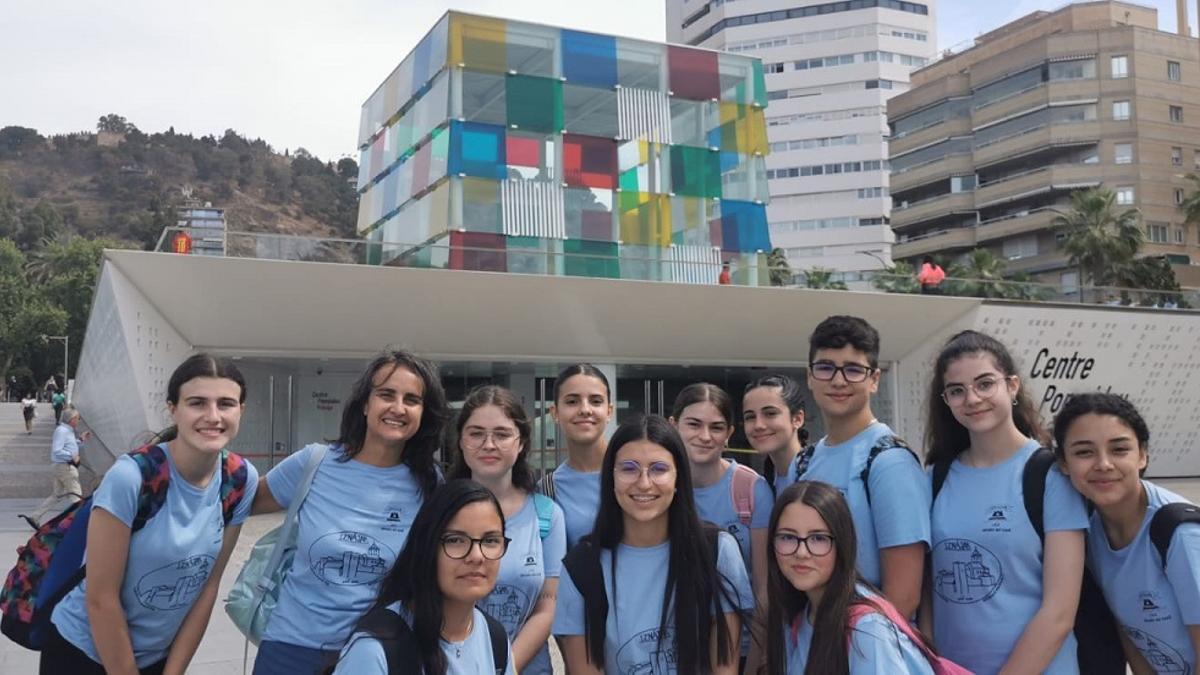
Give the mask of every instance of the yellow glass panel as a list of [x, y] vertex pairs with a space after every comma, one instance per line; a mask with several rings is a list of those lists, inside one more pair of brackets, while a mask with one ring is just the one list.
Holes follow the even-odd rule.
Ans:
[[506, 45], [507, 22], [501, 19], [453, 14], [451, 18], [449, 30], [449, 63], [453, 65], [461, 64], [474, 69], [495, 72], [508, 72]]
[[620, 228], [620, 238], [623, 243], [633, 245], [666, 246], [671, 243], [671, 207], [670, 198], [665, 195], [646, 195], [637, 207], [622, 211], [619, 218]]

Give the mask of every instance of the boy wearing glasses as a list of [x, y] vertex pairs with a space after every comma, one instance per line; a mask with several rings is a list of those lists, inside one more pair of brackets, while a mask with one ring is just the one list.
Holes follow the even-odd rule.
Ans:
[[883, 590], [885, 596], [906, 616], [912, 616], [919, 604], [925, 556], [930, 539], [930, 484], [915, 454], [901, 442], [887, 425], [875, 419], [869, 401], [878, 390], [881, 371], [878, 366], [879, 334], [865, 319], [849, 316], [831, 316], [822, 321], [811, 334], [807, 382], [822, 416], [826, 436], [799, 454], [783, 485], [800, 480], [818, 480], [838, 488], [847, 499], [856, 527], [858, 542], [858, 570], [865, 579]]

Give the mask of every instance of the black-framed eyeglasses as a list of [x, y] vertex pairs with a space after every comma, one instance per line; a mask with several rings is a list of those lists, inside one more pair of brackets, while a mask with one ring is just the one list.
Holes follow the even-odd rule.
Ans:
[[809, 370], [813, 378], [822, 381], [832, 381], [840, 371], [847, 383], [862, 383], [877, 369], [873, 367], [855, 363], [848, 363], [842, 366], [838, 366], [831, 362], [819, 361], [809, 364]]
[[814, 533], [804, 537], [788, 533], [777, 533], [773, 539], [773, 548], [777, 554], [787, 556], [796, 554], [802, 543], [812, 556], [821, 557], [829, 554], [833, 549], [835, 539], [833, 535], [826, 533]]
[[464, 559], [469, 555], [473, 546], [478, 544], [481, 553], [486, 560], [497, 560], [502, 558], [511, 542], [509, 538], [499, 535], [486, 535], [480, 538], [472, 538], [462, 534], [446, 534], [441, 539], [442, 549], [446, 556], [452, 559]]

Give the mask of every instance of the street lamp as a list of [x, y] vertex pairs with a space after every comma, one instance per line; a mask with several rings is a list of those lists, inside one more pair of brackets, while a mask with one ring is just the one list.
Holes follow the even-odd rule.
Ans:
[[50, 340], [62, 340], [64, 347], [64, 373], [63, 392], [66, 396], [69, 379], [69, 336], [56, 336], [41, 334], [42, 339], [48, 342]]
[[858, 250], [854, 252], [856, 253], [866, 255], [871, 257], [880, 262], [882, 269], [887, 270], [891, 265], [875, 253], [871, 251], [865, 250]]

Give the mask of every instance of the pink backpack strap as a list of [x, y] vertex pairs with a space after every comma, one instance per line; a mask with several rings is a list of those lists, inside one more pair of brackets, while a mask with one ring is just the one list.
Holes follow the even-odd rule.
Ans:
[[938, 662], [942, 659], [930, 650], [923, 637], [915, 631], [908, 620], [903, 617], [893, 605], [884, 598], [876, 596], [870, 599], [876, 606], [863, 602], [851, 604], [848, 613], [848, 623], [847, 640], [850, 641], [850, 632], [854, 630], [858, 622], [864, 617], [873, 613], [881, 614], [885, 617], [918, 648], [934, 668], [936, 673]]
[[755, 483], [760, 476], [753, 469], [740, 464], [735, 464], [731, 484], [731, 492], [735, 510], [741, 523], [748, 529], [751, 525], [754, 503], [753, 495]]

